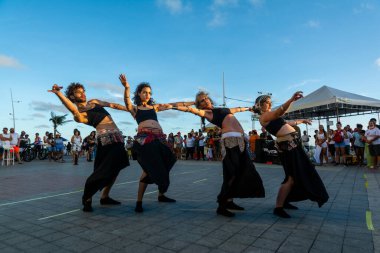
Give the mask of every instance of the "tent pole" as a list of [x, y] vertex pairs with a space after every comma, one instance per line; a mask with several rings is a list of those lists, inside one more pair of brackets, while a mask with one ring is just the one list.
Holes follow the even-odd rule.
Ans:
[[330, 128], [329, 123], [329, 118], [327, 115], [326, 120], [327, 131], [329, 131]]

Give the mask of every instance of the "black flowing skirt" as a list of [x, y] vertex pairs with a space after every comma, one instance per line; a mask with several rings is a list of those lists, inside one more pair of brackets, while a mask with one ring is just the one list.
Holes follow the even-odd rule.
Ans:
[[288, 202], [292, 202], [301, 201], [309, 199], [318, 203], [319, 208], [330, 198], [321, 179], [314, 166], [308, 157], [304, 150], [302, 146], [298, 142], [297, 146], [290, 150], [286, 150], [279, 152], [281, 161], [285, 172], [285, 180], [281, 183], [286, 183], [290, 175], [294, 180], [294, 184], [286, 200]]
[[99, 142], [94, 163], [94, 172], [90, 175], [86, 181], [84, 193], [84, 198], [91, 198], [97, 191], [101, 190], [106, 186], [110, 185], [118, 175], [121, 170], [126, 167], [130, 165], [128, 157], [127, 152], [124, 147], [123, 143], [113, 143], [108, 145], [102, 146], [101, 142]]
[[218, 202], [221, 204], [225, 203], [229, 198], [261, 198], [265, 197], [265, 192], [262, 180], [253, 163], [249, 156], [247, 149], [245, 148], [243, 152], [241, 152], [239, 146], [236, 146], [232, 148], [226, 148], [226, 154], [223, 160], [223, 183], [220, 192], [218, 196]]
[[143, 145], [142, 145], [135, 141], [133, 148], [136, 153], [138, 162], [144, 171], [148, 175], [140, 181], [149, 184], [157, 184], [159, 192], [163, 193], [167, 192], [170, 183], [169, 174], [176, 161], [176, 157], [172, 152], [169, 147], [162, 143], [160, 140], [157, 139]]

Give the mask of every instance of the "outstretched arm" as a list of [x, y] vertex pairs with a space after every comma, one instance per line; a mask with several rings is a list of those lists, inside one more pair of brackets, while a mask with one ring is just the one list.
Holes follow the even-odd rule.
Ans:
[[171, 109], [174, 107], [182, 106], [183, 107], [190, 106], [196, 104], [193, 102], [172, 102], [174, 103], [158, 104], [154, 105], [155, 110], [158, 112], [158, 111], [162, 111], [166, 110]]
[[55, 84], [54, 84], [51, 90], [48, 90], [48, 92], [51, 92], [57, 95], [57, 96], [61, 101], [66, 108], [73, 114], [75, 122], [76, 121], [82, 123], [86, 120], [83, 114], [81, 114], [75, 104], [73, 103], [60, 91], [63, 88]]
[[298, 92], [294, 93], [292, 97], [287, 101], [279, 107], [276, 110], [267, 112], [260, 117], [260, 121], [263, 122], [268, 122], [276, 119], [284, 115], [289, 108], [292, 103], [303, 97], [302, 91], [296, 91]]
[[104, 101], [103, 101], [96, 99], [91, 99], [93, 100], [89, 100], [89, 103], [97, 104], [103, 107], [109, 107], [113, 109], [119, 110], [128, 111], [126, 107], [122, 105], [116, 103], [112, 103]]
[[230, 108], [230, 110], [232, 114], [240, 112], [251, 111], [252, 111], [252, 108], [250, 107], [238, 107], [236, 108]]
[[124, 100], [126, 108], [126, 110], [130, 112], [134, 118], [135, 116], [135, 107], [134, 107], [130, 98], [130, 86], [125, 75], [126, 74], [120, 74], [119, 79], [120, 81], [124, 87], [125, 88], [124, 93]]
[[312, 121], [313, 120], [307, 119], [295, 119], [297, 120], [286, 121], [287, 123], [288, 124], [292, 126], [295, 126], [299, 124], [304, 124], [302, 123], [309, 125], [311, 125]]
[[205, 110], [195, 108], [188, 106], [176, 106], [178, 107], [173, 107], [172, 109], [191, 113], [201, 117], [206, 117], [208, 120], [210, 117], [210, 113], [205, 111]]

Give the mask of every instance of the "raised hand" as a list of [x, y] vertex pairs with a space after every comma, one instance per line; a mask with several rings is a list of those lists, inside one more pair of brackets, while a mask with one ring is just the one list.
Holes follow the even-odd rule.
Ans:
[[130, 87], [126, 77], [125, 74], [120, 74], [119, 79], [122, 84], [125, 88], [129, 88]]
[[312, 120], [308, 119], [304, 119], [303, 122], [304, 124], [311, 125], [312, 124]]
[[51, 90], [48, 90], [48, 92], [51, 92], [56, 94], [57, 93], [64, 87], [60, 86], [57, 86], [59, 85], [55, 84], [53, 85]]
[[303, 97], [303, 92], [301, 91], [296, 91], [298, 92], [294, 93], [291, 99], [293, 100], [291, 101], [296, 101]]

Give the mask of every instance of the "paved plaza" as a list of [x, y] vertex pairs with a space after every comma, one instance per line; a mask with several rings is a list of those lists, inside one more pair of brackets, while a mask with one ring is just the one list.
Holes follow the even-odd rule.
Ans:
[[291, 219], [280, 219], [272, 214], [279, 185], [283, 179], [283, 169], [278, 165], [255, 164], [263, 180], [266, 191], [266, 199], [235, 199], [236, 203], [243, 206], [246, 210], [238, 213], [233, 219], [215, 215], [216, 197], [220, 189], [222, 178], [222, 166], [220, 162], [178, 161], [171, 172], [171, 184], [167, 196], [175, 198], [177, 203], [157, 203], [157, 186], [149, 185], [143, 204], [145, 213], [139, 214], [134, 212], [138, 181], [141, 171], [136, 161], [131, 161], [131, 166], [122, 171], [111, 193], [111, 197], [122, 201], [122, 205], [109, 207], [99, 206], [99, 193], [93, 197], [94, 213], [82, 213], [81, 208], [81, 197], [85, 180], [92, 170], [92, 163], [81, 160], [79, 166], [73, 166], [70, 162], [62, 163], [38, 161], [0, 168], [0, 252], [163, 252], [223, 252], [380, 252], [380, 204], [379, 193], [380, 173], [353, 166], [347, 168], [340, 166], [317, 167], [330, 196], [329, 201], [321, 208], [309, 201], [295, 203], [300, 210], [290, 210]]

